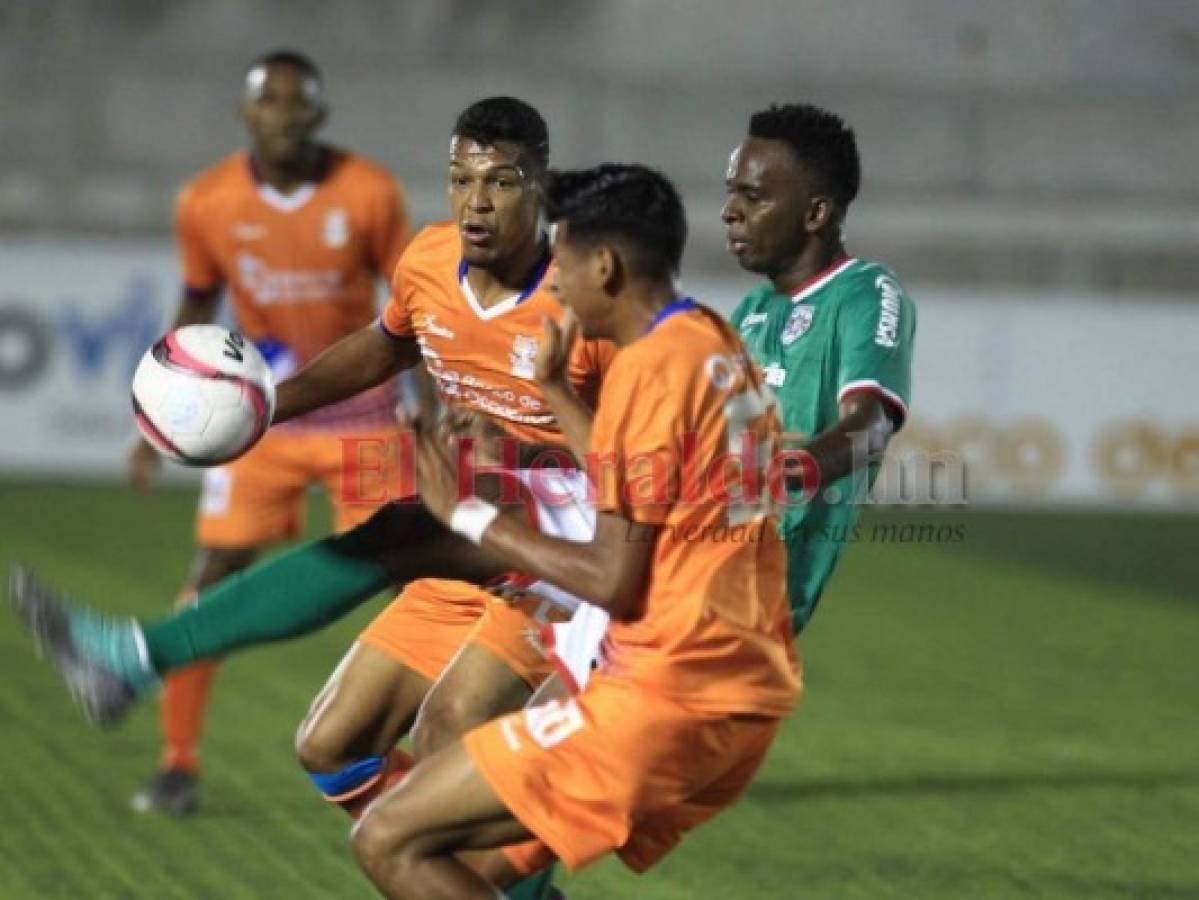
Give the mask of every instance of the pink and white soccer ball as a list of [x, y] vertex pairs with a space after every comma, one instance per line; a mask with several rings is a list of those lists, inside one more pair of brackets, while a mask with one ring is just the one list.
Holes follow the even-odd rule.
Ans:
[[144, 355], [132, 379], [132, 403], [137, 425], [147, 440], [164, 455], [188, 466], [213, 466], [235, 459], [251, 447], [269, 427], [275, 406], [275, 388], [269, 367], [257, 349], [241, 335], [216, 325], [191, 325], [174, 330], [157, 341]]

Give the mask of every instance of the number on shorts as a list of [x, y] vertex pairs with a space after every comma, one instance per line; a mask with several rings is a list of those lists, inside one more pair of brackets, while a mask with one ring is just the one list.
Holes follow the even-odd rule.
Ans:
[[584, 726], [584, 721], [580, 710], [574, 699], [562, 700], [551, 700], [542, 705], [529, 708], [525, 712], [525, 726], [532, 740], [543, 749], [550, 749], [568, 738]]

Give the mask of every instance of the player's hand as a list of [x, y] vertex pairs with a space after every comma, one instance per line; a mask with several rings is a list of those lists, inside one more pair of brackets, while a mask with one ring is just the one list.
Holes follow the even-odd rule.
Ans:
[[539, 348], [535, 363], [535, 377], [537, 382], [544, 386], [559, 386], [568, 384], [568, 366], [573, 346], [578, 334], [578, 322], [572, 310], [567, 309], [562, 321], [561, 325], [549, 316], [543, 317], [544, 337]]
[[459, 500], [457, 476], [446, 438], [446, 433], [443, 429], [418, 420], [414, 429], [418, 490], [425, 505], [436, 518], [447, 525]]
[[153, 486], [161, 469], [161, 458], [157, 451], [144, 439], [139, 439], [134, 446], [128, 457], [128, 475], [130, 483], [136, 490], [147, 490]]

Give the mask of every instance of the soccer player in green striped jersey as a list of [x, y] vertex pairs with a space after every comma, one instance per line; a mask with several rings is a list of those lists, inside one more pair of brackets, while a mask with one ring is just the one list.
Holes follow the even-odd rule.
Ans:
[[747, 137], [733, 151], [726, 176], [727, 199], [722, 211], [729, 248], [743, 268], [767, 279], [744, 298], [730, 319], [776, 394], [785, 430], [804, 436], [803, 445], [819, 473], [819, 489], [805, 502], [796, 491], [780, 523], [788, 548], [788, 584], [794, 630], [804, 628], [855, 526], [887, 443], [906, 419], [910, 397], [910, 374], [916, 319], [914, 304], [894, 273], [881, 264], [849, 255], [844, 245], [843, 222], [860, 184], [860, 163], [854, 134], [837, 115], [810, 105], [772, 106], [751, 116]]

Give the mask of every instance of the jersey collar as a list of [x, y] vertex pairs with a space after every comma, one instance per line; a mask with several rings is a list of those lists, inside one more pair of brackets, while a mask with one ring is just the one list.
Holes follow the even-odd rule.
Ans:
[[264, 180], [258, 170], [252, 153], [247, 153], [247, 165], [249, 173], [259, 197], [268, 205], [280, 212], [287, 213], [297, 210], [306, 204], [315, 193], [318, 186], [327, 179], [333, 167], [334, 154], [328, 147], [322, 147], [320, 159], [313, 179], [303, 183], [295, 190], [287, 194], [282, 193]]
[[529, 298], [540, 286], [550, 265], [552, 255], [547, 251], [520, 292], [509, 297], [489, 307], [485, 308], [480, 304], [467, 278], [469, 266], [465, 259], [461, 260], [458, 269], [458, 277], [461, 291], [476, 314], [482, 319], [491, 319], [503, 314], [512, 309]]
[[698, 308], [698, 304], [689, 296], [674, 300], [657, 311], [646, 330], [647, 334], [655, 329], [667, 319], [676, 314], [689, 311]]
[[798, 286], [790, 295], [790, 300], [794, 303], [802, 301], [826, 285], [856, 261], [853, 257], [842, 257], [833, 261], [830, 266], [807, 279]]

